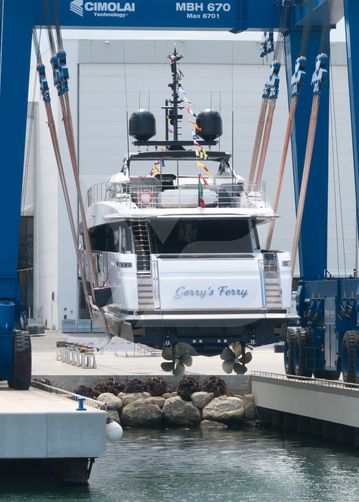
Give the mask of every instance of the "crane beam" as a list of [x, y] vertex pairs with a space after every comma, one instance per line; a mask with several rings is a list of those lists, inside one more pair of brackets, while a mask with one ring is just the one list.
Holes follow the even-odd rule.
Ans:
[[349, 90], [351, 113], [352, 137], [354, 164], [355, 194], [356, 192], [356, 220], [359, 233], [359, 145], [359, 96], [358, 92], [359, 86], [359, 77], [358, 73], [359, 63], [359, 48], [358, 39], [359, 17], [359, 3], [354, 0], [344, 0], [345, 14], [347, 49], [348, 68], [349, 78]]
[[[317, 131], [317, 136], [320, 140], [315, 142], [313, 152], [311, 169], [299, 243], [299, 252], [300, 274], [303, 279], [310, 280], [316, 280], [324, 277], [327, 269], [328, 175], [329, 108], [329, 84], [323, 90], [321, 98], [321, 105], [318, 116]], [[330, 58], [330, 28], [327, 26], [322, 29], [313, 29], [308, 32], [304, 29], [299, 29], [289, 32], [285, 38], [285, 48], [287, 79], [288, 89], [295, 67], [297, 55], [306, 56], [308, 61], [308, 73], [311, 74], [314, 69], [316, 57], [319, 52], [325, 52]], [[302, 179], [307, 137], [308, 126], [311, 112], [312, 90], [310, 85], [304, 85], [301, 94], [302, 106], [298, 107], [295, 118], [292, 133], [292, 156], [295, 203], [297, 209]], [[289, 104], [291, 99], [289, 92]]]

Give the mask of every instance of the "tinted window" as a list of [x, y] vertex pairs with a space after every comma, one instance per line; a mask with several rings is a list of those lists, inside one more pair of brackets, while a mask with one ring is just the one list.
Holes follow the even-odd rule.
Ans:
[[172, 253], [176, 254], [187, 253], [248, 253], [253, 252], [253, 247], [251, 235], [251, 228], [252, 224], [249, 220], [241, 219], [191, 219], [178, 220], [166, 219], [149, 220], [149, 226], [151, 238], [151, 251], [156, 254], [161, 254]]
[[117, 223], [101, 225], [93, 228], [89, 230], [92, 249], [94, 251], [121, 252], [120, 253], [132, 252], [131, 234], [128, 225], [125, 223], [115, 222]]

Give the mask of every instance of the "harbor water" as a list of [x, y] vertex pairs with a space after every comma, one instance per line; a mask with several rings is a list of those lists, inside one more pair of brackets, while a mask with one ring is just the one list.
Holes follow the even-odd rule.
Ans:
[[356, 450], [342, 449], [320, 440], [272, 432], [218, 431], [201, 432], [197, 430], [180, 429], [155, 431], [126, 430], [122, 442], [108, 444], [108, 453], [105, 458], [97, 460], [94, 466], [89, 487], [61, 487], [42, 481], [12, 479], [2, 480], [0, 487], [0, 500], [10, 502], [30, 501], [39, 502], [59, 501], [128, 502], [210, 501], [273, 502], [354, 502], [359, 500], [359, 455]]

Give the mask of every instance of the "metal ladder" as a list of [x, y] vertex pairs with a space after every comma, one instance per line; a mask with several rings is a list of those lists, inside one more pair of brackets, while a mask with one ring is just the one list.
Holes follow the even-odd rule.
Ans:
[[134, 239], [134, 245], [137, 258], [137, 276], [138, 302], [139, 310], [153, 310], [154, 306], [154, 301], [153, 282], [151, 270], [150, 251], [150, 245], [147, 224], [146, 220], [134, 220], [132, 223], [132, 228]]
[[265, 284], [266, 304], [267, 308], [277, 309], [282, 307], [282, 293], [280, 277], [278, 267], [278, 261], [276, 253], [264, 253], [264, 274]]

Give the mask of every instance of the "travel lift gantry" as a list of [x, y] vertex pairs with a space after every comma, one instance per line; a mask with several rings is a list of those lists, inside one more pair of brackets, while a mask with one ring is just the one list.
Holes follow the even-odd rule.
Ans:
[[[219, 30], [237, 33], [247, 30], [272, 32], [278, 30], [283, 33], [286, 70], [290, 103], [292, 99], [290, 84], [298, 56], [306, 56], [308, 70], [313, 69], [318, 52], [330, 55], [330, 31], [345, 14], [356, 191], [357, 221], [359, 221], [359, 160], [358, 155], [359, 133], [359, 74], [353, 70], [359, 67], [359, 51], [357, 46], [359, 21], [359, 2], [355, 0], [238, 0], [185, 2], [173, 0], [135, 0], [128, 2], [73, 0], [0, 0], [0, 112], [1, 121], [0, 148], [1, 156], [0, 211], [1, 244], [0, 249], [0, 380], [7, 380], [10, 386], [20, 389], [29, 388], [31, 376], [31, 352], [29, 336], [21, 322], [21, 301], [17, 270], [21, 197], [24, 158], [30, 59], [33, 27], [60, 26], [64, 28], [87, 29], [114, 29]], [[287, 371], [301, 375], [308, 374], [336, 378], [342, 365], [345, 379], [349, 381], [359, 381], [359, 337], [357, 333], [357, 309], [359, 280], [352, 278], [327, 278], [328, 141], [329, 137], [329, 86], [327, 81], [322, 93], [311, 160], [311, 167], [299, 241], [300, 283], [298, 298], [298, 308], [301, 326], [290, 329], [286, 345]], [[309, 84], [301, 89], [300, 105], [296, 111], [291, 132], [295, 199], [298, 204], [307, 144], [307, 131], [311, 113], [312, 92]]]

